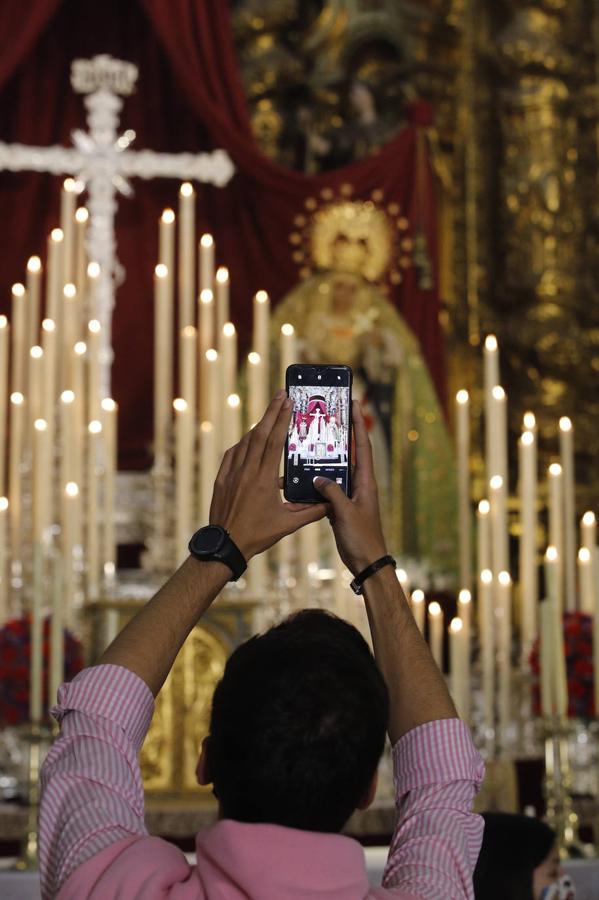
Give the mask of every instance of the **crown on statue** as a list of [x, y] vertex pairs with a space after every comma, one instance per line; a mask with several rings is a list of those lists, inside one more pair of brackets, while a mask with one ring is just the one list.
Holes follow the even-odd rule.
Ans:
[[132, 63], [114, 58], [106, 54], [102, 54], [89, 59], [77, 59], [72, 62], [71, 71], [71, 83], [73, 88], [77, 93], [86, 94], [102, 90], [106, 90], [118, 95], [129, 96], [134, 90], [138, 74], [138, 67]]

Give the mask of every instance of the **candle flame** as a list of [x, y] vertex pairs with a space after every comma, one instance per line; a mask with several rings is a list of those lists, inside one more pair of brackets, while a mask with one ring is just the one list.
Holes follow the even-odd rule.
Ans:
[[181, 331], [181, 336], [188, 339], [196, 337], [197, 333], [196, 328], [192, 325], [186, 325]]
[[419, 589], [415, 589], [411, 594], [411, 602], [417, 604], [421, 603], [425, 601], [425, 595], [423, 590]]
[[291, 323], [286, 323], [281, 326], [281, 334], [291, 337], [290, 336], [294, 335], [295, 331], [294, 327]]
[[106, 412], [113, 412], [117, 410], [117, 405], [114, 399], [110, 398], [104, 398], [101, 402], [101, 408]]
[[201, 248], [209, 248], [213, 246], [214, 242], [213, 238], [211, 234], [206, 233], [201, 236], [200, 242]]
[[214, 428], [213, 424], [209, 421], [203, 421], [200, 426], [200, 431], [204, 433], [211, 433], [214, 429]]
[[75, 399], [75, 393], [71, 390], [64, 390], [60, 396], [61, 402], [68, 404], [73, 403]]
[[490, 510], [490, 505], [489, 500], [483, 499], [479, 501], [478, 507], [478, 511], [481, 516], [485, 516], [489, 514]]
[[571, 419], [566, 416], [564, 416], [559, 419], [559, 427], [561, 431], [566, 433], [571, 431], [573, 427]]
[[25, 286], [21, 283], [14, 283], [11, 289], [13, 297], [23, 297], [25, 294]]
[[87, 265], [87, 274], [89, 278], [94, 279], [98, 278], [100, 274], [100, 266], [98, 262], [92, 261]]
[[408, 581], [408, 576], [406, 570], [402, 568], [399, 568], [395, 570], [396, 572], [396, 576], [398, 580], [402, 586], [406, 585]]
[[467, 589], [461, 589], [458, 596], [458, 602], [465, 605], [470, 604], [472, 599], [471, 592]]
[[525, 429], [532, 430], [536, 427], [536, 418], [533, 412], [527, 410], [523, 417], [523, 423]]
[[180, 191], [180, 195], [183, 197], [190, 197], [194, 194], [194, 190], [190, 182], [185, 182], [181, 184]]
[[582, 563], [589, 563], [591, 559], [591, 555], [590, 550], [586, 547], [581, 547], [578, 552], [578, 560]]
[[548, 472], [551, 477], [557, 477], [561, 476], [562, 472], [562, 466], [558, 463], [552, 463], [549, 467]]
[[596, 524], [596, 519], [595, 515], [593, 511], [586, 511], [583, 516], [582, 519], [583, 524], [587, 526], [592, 526]]
[[161, 217], [161, 221], [165, 224], [170, 225], [174, 223], [175, 219], [175, 215], [174, 211], [170, 208], [165, 208], [162, 213]]
[[428, 607], [428, 614], [434, 617], [441, 616], [442, 612], [440, 604], [436, 601], [432, 601]]
[[33, 256], [29, 258], [27, 264], [27, 268], [28, 272], [33, 273], [38, 273], [41, 269], [41, 259], [37, 256]]
[[73, 498], [78, 496], [79, 492], [79, 488], [76, 482], [68, 482], [65, 486], [65, 494], [69, 497]]
[[269, 302], [269, 297], [268, 293], [264, 290], [258, 290], [253, 298], [256, 302], [261, 304]]
[[506, 571], [501, 571], [498, 575], [498, 582], [503, 586], [508, 586], [511, 582], [511, 578], [510, 574]]
[[17, 391], [10, 394], [10, 400], [11, 404], [18, 406], [24, 404], [24, 396], [21, 392]]
[[30, 357], [35, 359], [39, 359], [43, 357], [43, 351], [42, 347], [36, 345], [30, 348]]
[[491, 584], [493, 580], [493, 576], [491, 570], [487, 569], [483, 569], [480, 574], [480, 579], [481, 583], [486, 585]]
[[9, 501], [7, 497], [0, 497], [0, 511], [4, 512], [8, 509], [9, 505]]
[[460, 633], [463, 629], [463, 622], [461, 618], [456, 617], [451, 620], [450, 625], [450, 631], [455, 634]]
[[93, 319], [88, 322], [88, 331], [93, 334], [98, 334], [101, 330], [101, 324], [97, 319]]
[[87, 352], [87, 344], [83, 341], [79, 341], [75, 343], [74, 348], [75, 355], [82, 356]]
[[498, 348], [498, 342], [496, 336], [490, 333], [485, 340], [485, 349], [490, 352], [495, 352]]
[[232, 337], [235, 335], [236, 331], [234, 324], [232, 322], [228, 322], [223, 325], [223, 335], [226, 337]]
[[461, 405], [466, 405], [469, 401], [469, 392], [464, 389], [460, 389], [456, 394], [456, 402]]
[[229, 278], [229, 272], [227, 267], [222, 266], [217, 269], [215, 277], [217, 282], [220, 284], [224, 284], [228, 282]]
[[173, 402], [173, 408], [178, 412], [185, 412], [187, 409], [187, 402], [182, 398], [176, 398]]
[[535, 442], [535, 437], [533, 432], [527, 430], [522, 433], [521, 438], [521, 442], [523, 446], [530, 446]]
[[159, 264], [155, 266], [155, 276], [160, 279], [166, 278], [168, 275], [168, 267], [164, 264]]
[[504, 400], [506, 396], [504, 388], [499, 385], [497, 385], [492, 388], [492, 395], [495, 400], [500, 401]]
[[1, 316], [0, 314], [0, 329], [2, 329], [7, 328], [8, 324], [8, 320], [7, 316], [2, 314]]
[[38, 431], [42, 432], [47, 430], [47, 421], [41, 418], [39, 418], [34, 421], [34, 428]]
[[75, 217], [76, 221], [80, 224], [85, 224], [89, 218], [89, 214], [88, 210], [84, 207], [78, 207], [75, 213]]
[[489, 485], [492, 490], [498, 490], [502, 488], [503, 484], [503, 477], [499, 475], [495, 475], [490, 478]]
[[558, 560], [558, 552], [556, 547], [552, 545], [547, 547], [545, 555], [546, 560], [552, 562]]
[[53, 228], [50, 235], [51, 240], [55, 243], [61, 242], [64, 238], [64, 234], [61, 228]]
[[261, 361], [260, 353], [253, 351], [248, 354], [248, 363], [253, 366], [259, 365]]
[[213, 291], [208, 288], [203, 288], [200, 293], [200, 302], [205, 305], [211, 304], [213, 301]]
[[230, 408], [234, 409], [240, 407], [240, 396], [234, 393], [227, 397], [227, 404]]
[[206, 359], [210, 362], [214, 362], [217, 361], [218, 357], [218, 353], [216, 349], [212, 348], [211, 348], [206, 351], [205, 355]]
[[55, 322], [51, 319], [47, 318], [42, 321], [41, 327], [43, 331], [48, 333], [55, 332], [56, 328]]
[[71, 299], [75, 297], [77, 292], [75, 285], [71, 283], [66, 283], [63, 288], [63, 294], [65, 298]]
[[67, 177], [63, 183], [63, 189], [68, 193], [72, 193], [76, 192], [76, 184], [75, 180], [71, 177]]
[[88, 425], [88, 430], [90, 434], [98, 434], [102, 432], [102, 423], [98, 420], [91, 420]]

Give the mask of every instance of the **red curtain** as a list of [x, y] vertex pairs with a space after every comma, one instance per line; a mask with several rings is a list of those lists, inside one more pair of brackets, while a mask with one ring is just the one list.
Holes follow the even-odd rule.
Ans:
[[[238, 73], [227, 4], [219, 0], [143, 0], [122, 4], [115, 0], [62, 0], [31, 0], [28, 25], [20, 23], [14, 0], [0, 12], [0, 20], [13, 32], [1, 31], [7, 51], [0, 64], [0, 139], [31, 144], [69, 144], [72, 127], [86, 127], [81, 99], [72, 92], [69, 81], [71, 59], [105, 53], [135, 62], [140, 70], [138, 90], [125, 104], [122, 123], [137, 132], [136, 146], [161, 151], [197, 151], [219, 146], [228, 150], [238, 171], [226, 189], [198, 185], [197, 227], [215, 234], [218, 264], [228, 265], [232, 276], [232, 310], [246, 351], [251, 321], [251, 296], [262, 287], [278, 302], [299, 279], [289, 240], [295, 216], [305, 211], [305, 199], [319, 196], [322, 189], [352, 184], [354, 197], [367, 199], [375, 188], [383, 191], [386, 202], [398, 202], [414, 231], [423, 228], [436, 275], [435, 209], [431, 170], [426, 156], [418, 153], [420, 126], [414, 122], [376, 155], [346, 168], [312, 178], [283, 168], [266, 159], [253, 141], [246, 104]], [[157, 251], [157, 220], [163, 207], [176, 204], [177, 183], [160, 180], [135, 184], [135, 199], [121, 199], [117, 218], [119, 258], [126, 268], [127, 279], [118, 292], [114, 323], [114, 394], [120, 405], [120, 465], [126, 468], [147, 466], [152, 427], [152, 273]], [[59, 179], [44, 175], [0, 173], [0, 305], [5, 312], [12, 282], [22, 279], [26, 260], [33, 252], [44, 256], [45, 236], [57, 222]], [[390, 295], [419, 339], [441, 398], [444, 391], [443, 347], [438, 318], [438, 287], [423, 291], [413, 267]]]

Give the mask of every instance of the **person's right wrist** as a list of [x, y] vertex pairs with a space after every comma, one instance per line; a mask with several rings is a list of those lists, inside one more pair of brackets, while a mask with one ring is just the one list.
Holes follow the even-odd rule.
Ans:
[[362, 553], [352, 561], [352, 565], [349, 567], [354, 577], [358, 576], [365, 569], [381, 558], [387, 555], [386, 547], [382, 546], [371, 551], [366, 551]]

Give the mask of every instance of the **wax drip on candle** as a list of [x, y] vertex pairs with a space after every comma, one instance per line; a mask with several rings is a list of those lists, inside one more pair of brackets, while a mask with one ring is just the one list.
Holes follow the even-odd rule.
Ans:
[[31, 273], [38, 273], [41, 269], [41, 259], [37, 256], [33, 256], [28, 259], [27, 265], [27, 271]]
[[78, 207], [75, 213], [75, 217], [76, 221], [80, 224], [85, 224], [89, 218], [89, 214], [88, 210], [84, 207]]

